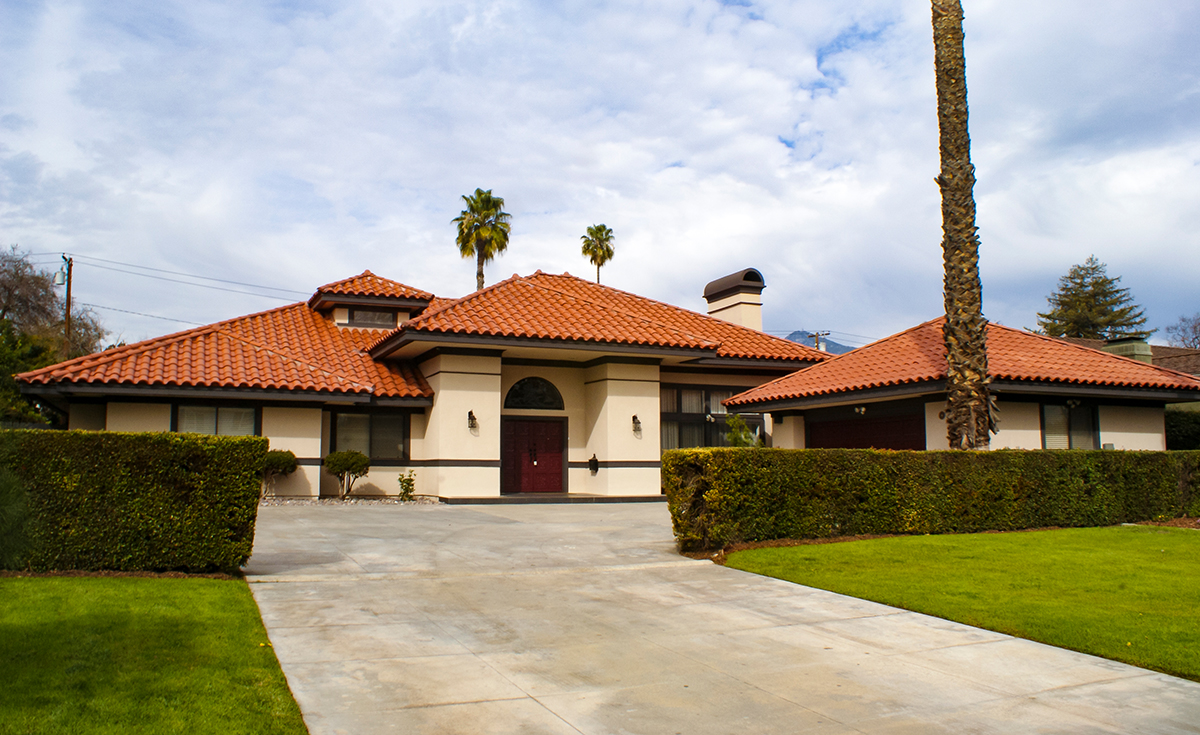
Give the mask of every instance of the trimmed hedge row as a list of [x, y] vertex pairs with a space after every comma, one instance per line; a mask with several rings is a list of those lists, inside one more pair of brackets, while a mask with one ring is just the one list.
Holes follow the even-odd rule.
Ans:
[[1167, 410], [1164, 415], [1167, 450], [1200, 450], [1200, 411]]
[[818, 538], [848, 535], [953, 533], [1033, 528], [1098, 526], [1200, 514], [1200, 452], [1042, 451], [928, 452], [843, 449], [790, 450], [745, 448], [672, 450], [663, 454], [662, 473], [677, 541], [682, 551], [715, 550], [733, 543], [789, 538]]
[[27, 516], [23, 530], [25, 541], [19, 568], [36, 571], [71, 570], [166, 571], [236, 571], [251, 554], [267, 439], [257, 437], [223, 437], [188, 434], [17, 430], [0, 432], [0, 466], [15, 473], [26, 494]]

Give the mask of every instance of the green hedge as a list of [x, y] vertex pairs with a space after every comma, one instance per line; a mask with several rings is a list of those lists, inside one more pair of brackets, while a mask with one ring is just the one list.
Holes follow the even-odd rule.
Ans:
[[235, 571], [250, 558], [267, 440], [256, 437], [220, 437], [189, 434], [58, 431], [0, 431], [0, 466], [14, 472], [26, 494], [28, 517], [24, 524], [25, 547], [19, 567], [32, 570], [207, 571]]
[[1169, 410], [1164, 413], [1167, 450], [1200, 450], [1200, 411]]
[[1044, 451], [930, 452], [841, 449], [788, 450], [747, 448], [674, 450], [663, 453], [662, 472], [677, 541], [683, 551], [712, 550], [734, 543], [789, 538], [817, 538], [849, 535], [950, 533], [1049, 527], [1099, 526], [1200, 513], [1200, 452]]

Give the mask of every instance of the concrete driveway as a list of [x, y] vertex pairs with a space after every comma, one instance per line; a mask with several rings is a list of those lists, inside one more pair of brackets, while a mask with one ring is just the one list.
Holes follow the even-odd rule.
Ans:
[[261, 508], [248, 579], [284, 671], [313, 735], [393, 733], [637, 733], [746, 735], [761, 733], [1200, 733], [1200, 685], [1116, 663], [681, 557], [674, 554], [667, 510], [662, 504], [514, 506], [286, 506]]

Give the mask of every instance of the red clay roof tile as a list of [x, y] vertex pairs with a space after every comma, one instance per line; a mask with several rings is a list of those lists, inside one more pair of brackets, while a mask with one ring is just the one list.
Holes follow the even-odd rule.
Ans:
[[706, 350], [719, 357], [763, 360], [820, 361], [830, 356], [809, 347], [711, 317], [571, 276], [538, 272], [528, 277], [515, 276], [468, 296], [429, 309], [377, 343], [381, 344], [400, 333], [437, 333], [531, 338]]
[[[943, 318], [937, 318], [897, 334], [734, 396], [726, 401], [727, 405], [744, 407], [762, 403], [945, 379], [947, 369], [942, 334]], [[1052, 338], [994, 324], [988, 324], [988, 356], [989, 374], [993, 379], [1120, 387], [1157, 388], [1200, 391], [1200, 381], [1192, 376]]]
[[380, 330], [340, 328], [300, 303], [93, 354], [17, 376], [18, 380], [31, 384], [80, 383], [84, 384], [275, 389], [363, 394], [393, 398], [429, 398], [433, 393], [420, 372], [407, 363], [380, 363], [369, 357], [363, 349], [380, 335]]
[[404, 284], [377, 276], [369, 270], [365, 270], [362, 274], [321, 286], [317, 290], [315, 296], [327, 294], [349, 296], [370, 296], [430, 301], [434, 299], [433, 294]]

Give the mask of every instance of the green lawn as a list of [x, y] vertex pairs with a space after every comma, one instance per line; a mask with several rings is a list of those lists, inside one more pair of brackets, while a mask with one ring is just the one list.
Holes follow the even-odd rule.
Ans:
[[1147, 525], [1012, 533], [897, 537], [841, 543], [749, 550], [728, 555], [729, 566], [1088, 653], [1200, 681], [1200, 531]]
[[3, 682], [0, 686], [0, 733], [299, 733], [307, 732], [283, 676], [246, 583], [240, 580], [109, 577], [72, 577], [14, 578], [0, 578], [0, 660], [3, 664]]

